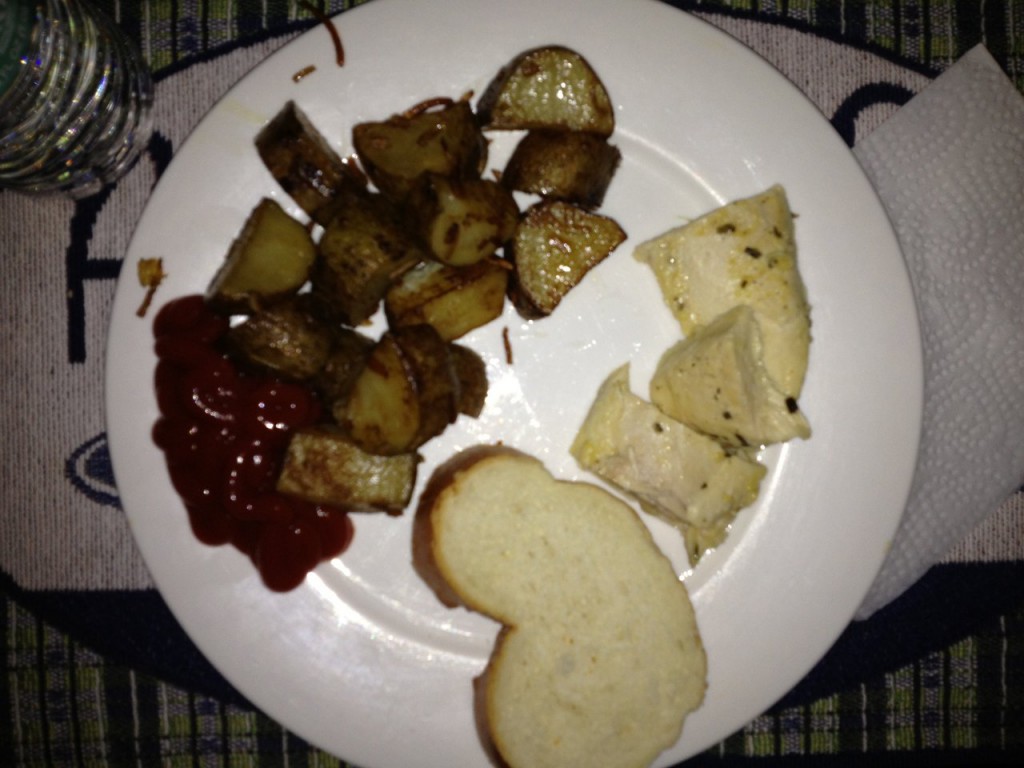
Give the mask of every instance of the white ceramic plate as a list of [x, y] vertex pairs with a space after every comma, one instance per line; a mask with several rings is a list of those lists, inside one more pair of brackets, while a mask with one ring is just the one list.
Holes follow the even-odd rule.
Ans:
[[[378, 0], [338, 18], [348, 62], [338, 69], [325, 31], [314, 28], [257, 67], [211, 110], [179, 152], [153, 194], [128, 252], [110, 329], [107, 392], [110, 448], [123, 505], [156, 583], [182, 625], [215, 666], [253, 702], [300, 736], [361, 766], [469, 766], [486, 764], [473, 724], [471, 682], [487, 658], [497, 627], [477, 615], [443, 609], [410, 567], [410, 517], [358, 516], [355, 544], [344, 556], [319, 568], [298, 590], [282, 595], [266, 591], [248, 560], [229, 547], [207, 548], [194, 540], [149, 431], [156, 417], [150, 325], [133, 314], [142, 297], [133, 266], [139, 258], [163, 256], [168, 275], [156, 302], [204, 289], [246, 215], [262, 195], [272, 196], [297, 213], [260, 163], [251, 143], [257, 131], [289, 99], [295, 99], [344, 156], [350, 154], [350, 127], [358, 121], [383, 118], [429, 97], [479, 93], [498, 68], [522, 49], [554, 41], [571, 46], [591, 60], [613, 96], [623, 162], [602, 209], [623, 224], [631, 239], [588, 277], [551, 318], [527, 323], [511, 312], [463, 340], [487, 359], [492, 392], [481, 420], [461, 420], [426, 450], [421, 481], [437, 461], [470, 444], [501, 440], [542, 458], [557, 476], [585, 480], [566, 450], [600, 383], [614, 367], [631, 360], [634, 388], [640, 394], [657, 358], [679, 335], [650, 273], [630, 257], [633, 245], [716, 205], [782, 183], [797, 214], [799, 258], [813, 308], [814, 341], [802, 406], [813, 423], [814, 438], [765, 453], [771, 469], [758, 504], [740, 515], [728, 542], [688, 573], [677, 533], [651, 522], [656, 538], [684, 575], [694, 599], [711, 666], [706, 701], [658, 764], [669, 765], [717, 742], [769, 707], [812, 667], [847, 624], [879, 566], [904, 504], [917, 450], [923, 376], [915, 307], [901, 255], [882, 208], [851, 154], [808, 100], [756, 55], [701, 21], [657, 2], [608, 0], [579, 4], [549, 0], [424, 3]], [[513, 138], [497, 137], [490, 165], [499, 168]], [[515, 360], [508, 366], [500, 336], [507, 327]], [[312, 63], [318, 70], [297, 85], [291, 75]]]

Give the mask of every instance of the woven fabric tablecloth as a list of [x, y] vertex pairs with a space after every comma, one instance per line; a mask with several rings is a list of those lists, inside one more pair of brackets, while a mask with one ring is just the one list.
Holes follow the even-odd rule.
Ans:
[[[228, 3], [170, 0], [131, 2], [98, 1], [139, 44], [157, 79], [156, 132], [143, 161], [115, 188], [78, 203], [0, 193], [0, 249], [3, 259], [0, 393], [3, 397], [0, 523], [0, 656], [5, 664], [0, 690], [0, 766], [245, 765], [339, 765], [339, 760], [307, 744], [253, 707], [218, 674], [192, 645], [155, 591], [123, 518], [106, 448], [103, 403], [103, 358], [112, 297], [128, 240], [153, 184], [191, 128], [239, 76], [316, 21], [300, 3], [273, 0]], [[906, 593], [864, 621], [853, 622], [818, 666], [771, 710], [689, 764], [872, 764], [927, 765], [1014, 762], [1024, 751], [1024, 492], [1007, 499]], [[971, 48], [982, 42], [1018, 88], [1024, 90], [1024, 1], [893, 0], [677, 2], [670, 3], [726, 30], [765, 57], [806, 93], [850, 145], [878, 126]], [[351, 2], [317, 3], [333, 14]]]

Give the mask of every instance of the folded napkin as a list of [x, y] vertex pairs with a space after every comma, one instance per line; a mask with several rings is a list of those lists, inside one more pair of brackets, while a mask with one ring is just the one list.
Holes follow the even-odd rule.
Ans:
[[922, 326], [925, 373], [924, 415], [920, 449], [908, 505], [880, 573], [856, 615], [863, 620], [901, 594], [1013, 492], [1024, 479], [1024, 99], [984, 47], [978, 45], [860, 143], [854, 151], [881, 198], [897, 232], [908, 266]]

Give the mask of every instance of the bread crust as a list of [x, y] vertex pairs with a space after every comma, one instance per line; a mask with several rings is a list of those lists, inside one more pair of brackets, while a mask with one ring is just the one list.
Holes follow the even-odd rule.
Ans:
[[413, 521], [412, 532], [412, 562], [415, 571], [445, 606], [452, 608], [466, 605], [461, 597], [451, 586], [439, 567], [433, 551], [434, 535], [431, 514], [442, 492], [454, 485], [457, 475], [488, 457], [500, 455], [522, 455], [517, 451], [499, 444], [473, 446], [454, 455], [436, 467], [420, 495]]
[[[430, 514], [442, 492], [453, 485], [458, 474], [469, 469], [480, 461], [493, 456], [519, 453], [500, 444], [475, 446], [456, 454], [437, 467], [421, 493], [413, 521], [412, 544], [412, 560], [415, 571], [445, 606], [452, 608], [464, 605], [461, 597], [450, 585], [439, 567], [433, 553], [434, 535]], [[496, 768], [510, 768], [498, 749], [491, 735], [487, 713], [487, 684], [491, 661], [473, 681], [473, 713], [478, 738], [487, 757]], [[499, 632], [495, 647], [500, 645], [503, 636], [509, 631], [504, 626]]]

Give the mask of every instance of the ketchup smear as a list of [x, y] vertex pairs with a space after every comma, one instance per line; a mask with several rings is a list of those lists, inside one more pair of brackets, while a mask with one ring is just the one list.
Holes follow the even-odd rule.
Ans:
[[299, 585], [318, 563], [343, 553], [353, 538], [353, 525], [347, 512], [280, 493], [274, 488], [292, 431], [319, 422], [322, 409], [314, 393], [302, 385], [244, 373], [217, 348], [228, 327], [228, 319], [210, 310], [201, 295], [191, 295], [167, 302], [155, 318], [153, 328], [157, 358], [155, 389], [161, 415], [151, 431], [154, 442], [164, 453], [172, 484], [184, 502], [194, 535], [208, 545], [231, 544], [251, 558], [268, 588], [285, 592]]

